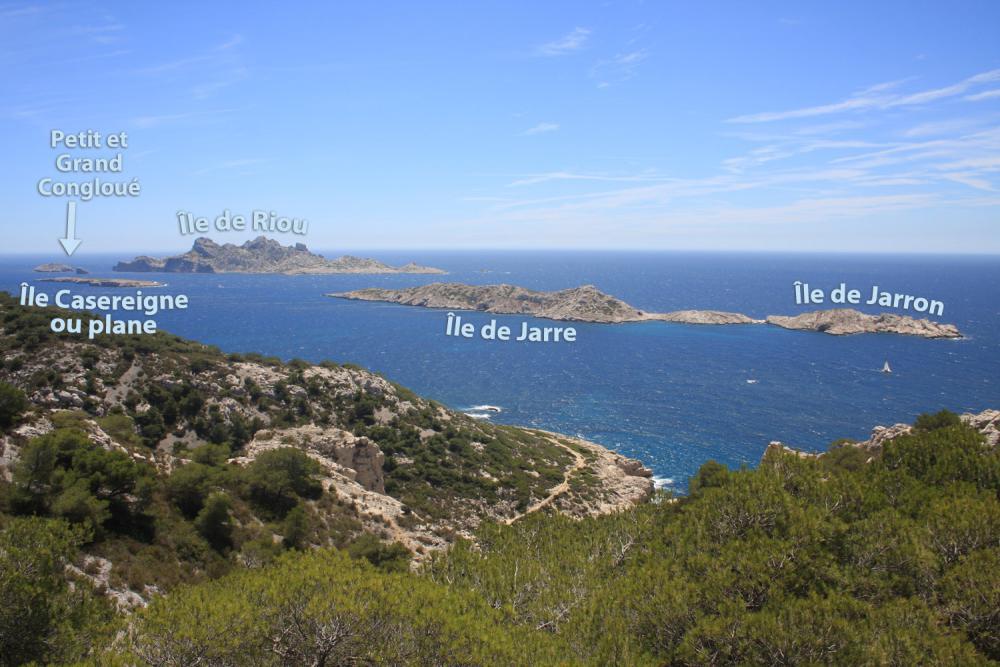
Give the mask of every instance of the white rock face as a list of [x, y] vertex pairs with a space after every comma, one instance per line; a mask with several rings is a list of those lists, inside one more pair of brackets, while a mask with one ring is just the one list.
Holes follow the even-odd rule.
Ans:
[[288, 429], [259, 431], [246, 447], [245, 455], [232, 460], [245, 465], [265, 451], [289, 446], [301, 449], [331, 472], [357, 482], [363, 489], [381, 494], [385, 493], [383, 465], [384, 455], [379, 447], [366, 437], [357, 437], [351, 433], [337, 428], [323, 428], [312, 424]]
[[986, 441], [990, 446], [995, 447], [1000, 443], [1000, 410], [994, 410], [990, 409], [977, 414], [969, 413], [961, 415], [962, 420], [977, 430], [985, 437]]

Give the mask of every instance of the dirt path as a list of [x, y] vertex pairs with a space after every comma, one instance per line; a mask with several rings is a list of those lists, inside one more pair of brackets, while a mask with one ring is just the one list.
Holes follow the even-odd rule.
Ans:
[[564, 481], [551, 489], [549, 495], [528, 507], [525, 512], [516, 515], [503, 521], [506, 525], [510, 525], [523, 517], [549, 506], [561, 495], [565, 493], [569, 490], [570, 481], [573, 474], [586, 467], [587, 463], [582, 454], [551, 437], [547, 438], [554, 444], [561, 447], [574, 456], [575, 460], [574, 464], [567, 470], [564, 476]]

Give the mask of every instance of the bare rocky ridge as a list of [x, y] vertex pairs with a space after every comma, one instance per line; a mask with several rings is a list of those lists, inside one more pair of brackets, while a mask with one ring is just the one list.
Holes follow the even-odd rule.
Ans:
[[339, 298], [387, 302], [432, 308], [480, 311], [501, 314], [524, 314], [556, 320], [570, 320], [609, 323], [639, 321], [645, 318], [644, 314], [623, 301], [601, 292], [595, 287], [590, 285], [554, 292], [541, 292], [507, 284], [476, 286], [454, 283], [434, 283], [427, 285], [397, 290], [374, 288], [328, 295]]
[[385, 302], [431, 308], [477, 311], [500, 314], [519, 314], [550, 319], [602, 323], [617, 323], [651, 321], [712, 325], [751, 324], [771, 324], [790, 329], [806, 330], [838, 335], [861, 333], [890, 333], [935, 338], [960, 338], [961, 334], [955, 326], [893, 314], [870, 315], [851, 309], [824, 310], [793, 316], [768, 316], [766, 320], [756, 319], [740, 313], [710, 310], [685, 310], [662, 313], [644, 312], [615, 297], [602, 292], [592, 285], [551, 292], [536, 291], [507, 284], [474, 286], [457, 283], [433, 283], [428, 285], [402, 289], [368, 288], [349, 292], [327, 294], [335, 298]]
[[238, 246], [228, 243], [221, 245], [207, 238], [200, 238], [195, 241], [190, 251], [181, 255], [164, 258], [142, 256], [116, 264], [113, 270], [127, 272], [203, 273], [273, 273], [293, 275], [298, 274], [384, 274], [392, 273], [443, 274], [442, 270], [413, 263], [398, 267], [391, 266], [373, 259], [345, 256], [332, 260], [311, 252], [301, 242], [285, 247], [277, 241], [261, 236]]

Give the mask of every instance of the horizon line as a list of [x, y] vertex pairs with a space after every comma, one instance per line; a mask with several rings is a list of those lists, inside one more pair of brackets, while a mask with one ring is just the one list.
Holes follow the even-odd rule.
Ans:
[[[450, 247], [356, 246], [326, 247], [304, 243], [311, 252], [334, 252], [341, 253], [366, 252], [430, 252], [453, 253], [512, 252], [615, 253], [652, 254], [660, 253], [775, 254], [820, 255], [929, 256], [974, 257], [1000, 257], [1000, 250], [989, 251], [952, 250], [946, 251], [924, 250], [897, 250], [821, 249], [751, 249], [622, 247], [618, 248], [544, 246], [540, 247]], [[87, 257], [105, 257], [110, 255], [138, 253], [135, 255], [166, 256], [175, 252], [185, 253], [189, 250], [165, 250], [155, 251], [133, 250], [113, 250], [77, 255], [77, 259]], [[72, 263], [74, 256], [64, 256], [62, 249], [49, 251], [44, 250], [0, 251], [0, 257], [37, 256], [57, 254], [64, 263]], [[286, 245], [303, 242], [296, 241]]]

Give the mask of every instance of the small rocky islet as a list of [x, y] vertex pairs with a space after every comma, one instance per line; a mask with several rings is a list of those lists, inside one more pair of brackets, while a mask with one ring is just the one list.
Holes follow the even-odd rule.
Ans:
[[165, 283], [154, 281], [130, 279], [107, 278], [93, 277], [89, 278], [73, 277], [60, 277], [58, 278], [51, 278], [41, 279], [40, 282], [79, 284], [87, 285], [96, 287], [117, 288], [147, 288], [164, 287]]
[[34, 272], [45, 273], [75, 273], [79, 275], [85, 275], [89, 273], [86, 269], [81, 268], [62, 263], [44, 263], [37, 266], [33, 269]]

